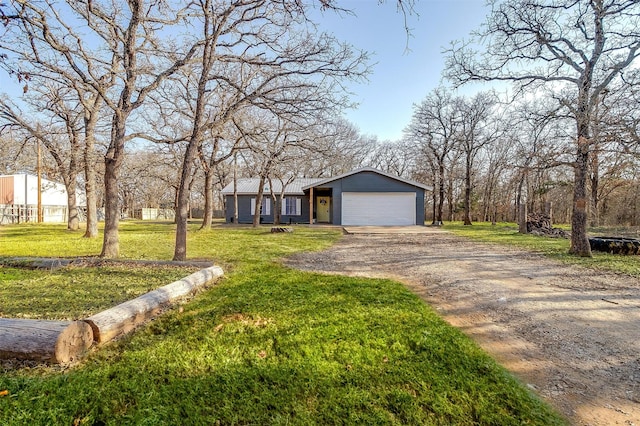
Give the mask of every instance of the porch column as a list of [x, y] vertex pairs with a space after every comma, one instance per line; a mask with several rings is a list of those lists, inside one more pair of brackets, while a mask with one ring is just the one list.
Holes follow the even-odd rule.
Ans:
[[314, 188], [312, 187], [310, 187], [310, 191], [309, 195], [310, 199], [309, 203], [310, 213], [309, 212], [310, 218], [310, 224], [313, 224], [313, 206]]

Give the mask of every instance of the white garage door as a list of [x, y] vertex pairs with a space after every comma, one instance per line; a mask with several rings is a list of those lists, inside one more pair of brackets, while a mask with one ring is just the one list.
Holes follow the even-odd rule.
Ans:
[[416, 225], [416, 195], [414, 192], [374, 193], [352, 192], [344, 192], [342, 195], [342, 225], [375, 225], [379, 226], [402, 225]]

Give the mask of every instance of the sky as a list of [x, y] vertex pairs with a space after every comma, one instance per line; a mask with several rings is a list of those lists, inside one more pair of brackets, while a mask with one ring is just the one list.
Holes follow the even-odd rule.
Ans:
[[399, 140], [412, 115], [412, 105], [421, 101], [433, 89], [442, 84], [441, 76], [445, 60], [442, 52], [452, 41], [467, 38], [470, 32], [480, 27], [489, 11], [484, 0], [416, 0], [415, 14], [407, 17], [411, 35], [407, 38], [403, 14], [397, 13], [396, 0], [388, 0], [380, 6], [377, 0], [341, 0], [340, 6], [353, 11], [356, 16], [326, 12], [318, 15], [319, 28], [360, 49], [372, 53], [373, 71], [366, 83], [346, 85], [354, 95], [353, 100], [359, 104], [358, 109], [346, 111], [346, 118], [357, 126], [363, 134], [377, 136], [379, 140]]
[[[415, 0], [415, 12], [407, 17], [407, 25], [410, 29], [410, 36], [405, 29], [405, 17], [397, 9], [397, 0], [386, 0], [381, 4], [376, 0], [339, 0], [338, 5], [355, 13], [351, 14], [317, 10], [313, 18], [319, 25], [319, 30], [334, 34], [340, 40], [346, 42], [358, 49], [369, 52], [373, 66], [367, 83], [347, 83], [348, 90], [353, 93], [352, 100], [359, 105], [356, 109], [346, 111], [346, 118], [358, 127], [361, 133], [376, 137], [380, 140], [401, 140], [403, 130], [410, 122], [413, 104], [418, 103], [433, 89], [441, 84], [441, 74], [444, 67], [444, 56], [442, 52], [452, 41], [465, 38], [484, 21], [489, 11], [484, 0]], [[7, 92], [19, 96], [21, 85], [16, 85], [3, 71], [0, 75], [0, 92]], [[460, 93], [470, 94], [475, 91], [471, 89], [465, 89]]]

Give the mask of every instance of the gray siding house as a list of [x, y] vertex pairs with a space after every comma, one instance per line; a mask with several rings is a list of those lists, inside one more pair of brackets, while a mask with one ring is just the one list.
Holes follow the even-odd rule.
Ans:
[[[303, 186], [317, 182], [323, 179], [299, 178], [285, 186], [284, 200], [280, 202], [280, 223], [284, 224], [295, 223], [309, 223], [309, 194], [302, 190]], [[237, 185], [238, 207], [238, 223], [252, 223], [256, 199], [259, 187], [259, 178], [249, 178], [247, 179], [238, 179]], [[279, 199], [282, 189], [282, 183], [274, 178], [273, 183], [274, 187], [270, 188], [267, 181], [264, 187], [260, 219], [261, 223], [274, 223], [275, 217], [275, 207], [271, 195], [272, 191]], [[222, 191], [225, 201], [225, 215], [227, 223], [232, 223], [234, 219], [234, 196], [233, 183], [229, 183]]]
[[[322, 179], [297, 179], [285, 187], [284, 200], [281, 204], [281, 223], [322, 223], [338, 225], [375, 225], [382, 226], [405, 225], [424, 225], [425, 217], [424, 207], [425, 191], [432, 189], [420, 183], [408, 180], [371, 168], [363, 168], [339, 176]], [[252, 223], [255, 201], [259, 183], [259, 179], [240, 179], [238, 183], [238, 223]], [[265, 186], [261, 214], [261, 223], [274, 223], [274, 207], [270, 194], [272, 189]], [[232, 223], [234, 215], [233, 183], [224, 188], [222, 192], [226, 201], [226, 221]], [[274, 181], [273, 192], [279, 196], [281, 189], [281, 183]]]

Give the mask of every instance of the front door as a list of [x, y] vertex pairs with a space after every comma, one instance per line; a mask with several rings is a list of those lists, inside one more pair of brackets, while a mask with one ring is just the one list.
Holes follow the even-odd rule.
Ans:
[[331, 198], [327, 196], [321, 196], [316, 198], [316, 214], [317, 222], [330, 223], [330, 204]]

